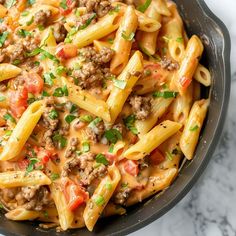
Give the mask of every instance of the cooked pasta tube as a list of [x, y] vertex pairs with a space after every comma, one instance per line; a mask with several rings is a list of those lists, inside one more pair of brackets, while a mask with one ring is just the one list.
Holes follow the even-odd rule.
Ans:
[[51, 181], [42, 171], [36, 170], [29, 173], [27, 173], [24, 171], [14, 171], [4, 172], [0, 173], [0, 188], [9, 188], [26, 186], [39, 185], [47, 185], [51, 184]]
[[124, 152], [123, 156], [128, 159], [134, 160], [138, 160], [143, 158], [147, 155], [149, 154], [157, 147], [166, 140], [177, 132], [182, 126], [181, 124], [172, 121], [166, 120], [155, 127], [147, 133], [142, 136], [139, 141]]
[[136, 51], [129, 61], [127, 65], [123, 71], [119, 76], [117, 80], [118, 81], [124, 81], [125, 85], [124, 89], [119, 88], [114, 86], [107, 100], [107, 104], [109, 108], [111, 117], [111, 123], [114, 123], [117, 117], [121, 111], [123, 107], [123, 106], [132, 90], [133, 87], [137, 81], [139, 77], [139, 76], [143, 70], [143, 59], [142, 54], [140, 51]]
[[182, 95], [178, 95], [172, 104], [170, 108], [170, 112], [173, 114], [173, 118], [175, 122], [178, 122], [184, 125], [189, 115], [189, 112], [191, 108], [193, 100], [193, 86], [191, 83], [190, 85], [186, 90], [186, 92], [181, 96]]
[[197, 101], [195, 102], [192, 107], [187, 121], [182, 134], [180, 141], [180, 147], [185, 156], [190, 161], [193, 157], [196, 146], [199, 139], [200, 132], [206, 115], [209, 104], [209, 100], [201, 99], [203, 100]]
[[144, 199], [168, 187], [172, 183], [176, 176], [178, 172], [177, 168], [169, 168], [171, 169], [163, 170], [159, 170], [153, 175], [149, 177], [149, 180], [147, 185], [144, 189], [140, 190], [133, 190], [131, 194], [127, 200], [126, 205], [129, 206], [142, 201]]
[[187, 45], [185, 55], [182, 61], [179, 69], [173, 77], [171, 84], [172, 87], [177, 87], [181, 95], [185, 92], [187, 88], [192, 81], [192, 78], [199, 63], [199, 60], [202, 54], [203, 50], [203, 45], [200, 39], [195, 35], [190, 38], [190, 39]]
[[117, 215], [122, 215], [126, 213], [126, 209], [121, 206], [113, 204], [114, 203], [108, 203], [104, 209], [102, 215], [102, 217], [107, 217]]
[[1, 4], [0, 5], [0, 18], [1, 18], [5, 17], [7, 13], [7, 9]]
[[[135, 10], [135, 12], [138, 18], [138, 30], [140, 30], [146, 32], [154, 32], [160, 29], [161, 25], [159, 22], [154, 19], [151, 18], [146, 16], [145, 14], [137, 10]], [[119, 2], [114, 2], [112, 5], [115, 7], [119, 8], [121, 12], [123, 12], [124, 15], [124, 12], [127, 7], [128, 6], [124, 4]]]
[[94, 46], [97, 50], [99, 53], [104, 47], [108, 48], [111, 48], [112, 45], [108, 42], [104, 41], [94, 40], [93, 42]]
[[199, 82], [200, 83], [207, 87], [211, 85], [211, 75], [208, 69], [202, 65], [200, 64], [199, 64], [193, 76], [193, 78]]
[[[143, 32], [141, 31], [138, 33], [139, 45], [147, 51], [149, 55], [154, 55], [156, 51], [157, 42], [157, 38], [159, 31], [158, 29], [157, 31], [153, 32]], [[156, 1], [152, 1], [151, 5], [148, 8], [144, 14], [151, 18], [158, 21], [159, 22], [161, 22], [161, 16], [158, 12], [157, 8], [154, 7], [154, 5]]]
[[55, 7], [59, 7], [60, 5], [60, 1], [56, 0], [36, 0], [36, 4], [42, 4], [49, 5]]
[[43, 101], [36, 101], [30, 105], [23, 114], [16, 125], [6, 144], [3, 149], [3, 150], [0, 154], [0, 161], [4, 161], [13, 159], [15, 157], [20, 153], [26, 142], [32, 133], [42, 114], [43, 113], [44, 105]]
[[91, 198], [89, 200], [86, 205], [83, 216], [85, 223], [85, 224], [89, 231], [92, 231], [99, 217], [102, 213], [107, 204], [114, 192], [120, 180], [121, 176], [118, 168], [114, 165], [113, 165], [108, 168], [108, 174], [102, 179]]
[[143, 95], [148, 93], [156, 91], [158, 88], [159, 90], [159, 81], [155, 78], [148, 78], [148, 79], [144, 77], [145, 78], [140, 78], [137, 82], [134, 87], [134, 92], [139, 95]]
[[135, 127], [137, 128], [139, 136], [141, 137], [142, 136], [152, 129], [152, 128], [157, 122], [159, 118], [161, 118], [164, 113], [165, 113], [172, 102], [173, 100], [173, 98], [157, 98], [153, 100], [152, 105], [151, 114], [144, 120], [137, 120], [135, 123]]
[[154, 9], [155, 7], [156, 9], [157, 10], [159, 14], [166, 16], [171, 16], [171, 13], [167, 6], [167, 5], [165, 0], [156, 0], [152, 1]]
[[198, 81], [194, 80], [193, 83], [193, 96], [192, 94], [193, 98], [193, 102], [194, 102], [201, 99], [201, 85]]
[[109, 14], [100, 19], [98, 22], [89, 26], [85, 29], [83, 30], [79, 30], [72, 38], [72, 43], [78, 46], [78, 48], [81, 48], [90, 44], [95, 40], [101, 39], [102, 38], [108, 35], [116, 30], [119, 26], [122, 16], [119, 12], [114, 12], [113, 14]]
[[50, 186], [51, 193], [58, 212], [59, 221], [60, 225], [63, 230], [67, 230], [71, 225], [73, 221], [74, 217], [74, 216], [73, 212], [68, 209], [65, 197], [60, 187], [57, 183], [52, 183]]
[[66, 85], [68, 89], [68, 98], [69, 100], [83, 109], [90, 112], [91, 113], [104, 119], [105, 121], [110, 122], [111, 120], [109, 112], [108, 105], [103, 100], [99, 100], [95, 97], [91, 95], [87, 92], [83, 90], [82, 90], [77, 86], [72, 83], [71, 83], [67, 80], [68, 79], [62, 78], [62, 83]]
[[13, 78], [20, 74], [22, 70], [18, 67], [11, 64], [5, 63], [1, 63], [0, 66], [0, 82], [5, 80]]
[[110, 65], [110, 72], [117, 75], [120, 74], [128, 62], [130, 54], [133, 39], [138, 23], [137, 15], [136, 15], [134, 7], [130, 6], [128, 6], [125, 11], [122, 21], [117, 31], [116, 35], [112, 48], [115, 52], [115, 54], [112, 59]]

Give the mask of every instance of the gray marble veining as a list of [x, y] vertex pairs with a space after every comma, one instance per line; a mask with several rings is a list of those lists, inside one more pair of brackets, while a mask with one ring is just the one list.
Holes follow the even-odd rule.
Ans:
[[204, 174], [185, 198], [163, 217], [142, 229], [129, 236], [141, 236], [145, 235], [152, 236], [156, 235], [161, 236], [236, 236], [236, 24], [236, 0], [205, 0], [210, 8], [226, 25], [230, 33], [232, 46], [231, 55], [232, 82], [231, 97], [228, 114], [228, 118], [225, 127], [225, 131], [218, 147], [209, 165]]

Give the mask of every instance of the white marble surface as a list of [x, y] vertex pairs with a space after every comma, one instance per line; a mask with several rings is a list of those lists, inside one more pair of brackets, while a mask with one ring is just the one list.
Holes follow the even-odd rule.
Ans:
[[231, 97], [228, 118], [226, 125], [226, 130], [218, 147], [205, 173], [194, 187], [182, 201], [170, 211], [160, 219], [129, 236], [141, 236], [145, 235], [150, 236], [223, 236], [236, 236], [236, 24], [236, 0], [205, 0], [209, 7], [226, 25], [231, 35], [232, 46], [231, 57], [232, 82]]

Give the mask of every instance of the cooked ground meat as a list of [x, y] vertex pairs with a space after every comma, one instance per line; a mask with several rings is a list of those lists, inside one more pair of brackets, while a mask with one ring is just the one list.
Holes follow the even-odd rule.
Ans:
[[115, 195], [113, 199], [116, 204], [124, 205], [130, 194], [131, 190], [131, 188], [125, 187], [126, 188], [121, 188], [119, 192]]
[[80, 55], [85, 58], [87, 62], [91, 61], [95, 63], [100, 65], [108, 63], [112, 58], [114, 54], [114, 51], [112, 49], [104, 47], [102, 49], [99, 53], [96, 51], [94, 47], [89, 46], [89, 47], [82, 48], [80, 51]]
[[67, 33], [67, 31], [62, 23], [58, 22], [60, 23], [56, 23], [54, 26], [54, 31], [53, 33], [57, 43], [63, 42], [66, 37]]
[[15, 198], [15, 196], [19, 190], [17, 189], [19, 188], [5, 188], [0, 190], [0, 195], [4, 202], [8, 202]]
[[35, 36], [36, 37], [28, 36], [22, 40], [22, 43], [25, 50], [29, 52], [33, 51], [36, 47], [37, 48], [40, 43], [40, 38]]
[[9, 59], [11, 63], [17, 59], [21, 61], [23, 61], [24, 57], [24, 44], [23, 46], [22, 42], [17, 42], [13, 45], [10, 45], [6, 48], [2, 50], [2, 54], [5, 54], [5, 57], [9, 58]]
[[34, 210], [39, 211], [43, 210], [44, 207], [52, 204], [52, 200], [50, 196], [49, 190], [44, 186], [28, 186], [26, 187], [22, 187], [21, 190], [15, 197], [18, 203], [18, 205], [22, 205], [28, 210]]
[[85, 6], [87, 10], [87, 12], [94, 12], [96, 13], [98, 17], [103, 17], [105, 15], [112, 9], [111, 2], [106, 0], [81, 0], [80, 2], [80, 6]]
[[164, 69], [168, 69], [166, 70], [171, 71], [179, 69], [179, 64], [176, 62], [174, 62], [170, 59], [166, 57], [165, 56], [161, 62], [161, 67]]
[[85, 153], [75, 158], [73, 158], [65, 163], [64, 168], [63, 166], [62, 176], [68, 176], [71, 172], [76, 171], [80, 176], [79, 182], [80, 181], [82, 185], [86, 186], [90, 184], [95, 179], [99, 177], [104, 175], [106, 172], [107, 168], [106, 166], [102, 164], [96, 167], [94, 166], [95, 162], [95, 154], [88, 152], [90, 153]]
[[122, 137], [125, 129], [125, 128], [123, 124], [121, 123], [117, 123], [119, 124], [115, 124], [113, 127], [113, 129], [116, 129], [121, 133]]
[[70, 144], [66, 151], [65, 156], [66, 158], [70, 158], [75, 157], [76, 153], [75, 155], [75, 152], [79, 143], [79, 141], [77, 137], [73, 137], [70, 141]]
[[0, 4], [4, 5], [5, 4], [5, 0], [0, 0]]
[[37, 12], [34, 16], [34, 22], [38, 25], [40, 25], [45, 26], [47, 23], [51, 15], [51, 11], [49, 10], [41, 10]]
[[[81, 27], [85, 25], [86, 25], [87, 22], [92, 18], [94, 14], [92, 13], [87, 13], [89, 14], [85, 14], [81, 16], [79, 18], [78, 17], [76, 21], [76, 25], [77, 27]], [[91, 22], [90, 24], [92, 24], [96, 22], [96, 18], [94, 18]]]
[[97, 123], [97, 124], [92, 127], [87, 127], [86, 134], [87, 134], [89, 139], [95, 142], [99, 142], [101, 139], [105, 131], [105, 126], [103, 120], [101, 120], [101, 121]]
[[132, 110], [135, 114], [137, 119], [140, 120], [145, 120], [147, 118], [151, 111], [151, 98], [147, 97], [144, 97], [135, 95], [130, 98], [130, 103], [132, 107]]

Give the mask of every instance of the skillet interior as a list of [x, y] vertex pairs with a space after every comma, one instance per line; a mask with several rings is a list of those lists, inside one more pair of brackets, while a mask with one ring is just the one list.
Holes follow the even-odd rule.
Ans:
[[31, 222], [18, 222], [8, 221], [1, 213], [0, 218], [0, 232], [6, 235], [32, 235], [37, 236], [42, 235], [48, 236], [61, 235], [59, 236], [71, 235], [90, 236], [94, 235], [98, 236], [115, 235], [125, 235], [147, 225], [164, 214], [185, 196], [200, 176], [208, 163], [213, 153], [220, 138], [226, 116], [230, 92], [230, 40], [228, 32], [223, 23], [215, 16], [210, 12], [203, 0], [176, 0], [181, 14], [185, 22], [187, 31], [191, 35], [195, 33], [202, 38], [205, 48], [203, 59], [203, 64], [209, 67], [212, 74], [213, 80], [213, 84], [211, 96], [211, 102], [207, 118], [196, 153], [193, 161], [185, 163], [181, 171], [179, 176], [171, 186], [171, 187], [157, 197], [153, 197], [144, 203], [136, 205], [130, 208], [127, 215], [110, 218], [102, 220], [97, 224], [93, 233], [88, 232], [87, 229], [81, 229], [65, 232], [67, 233], [56, 233], [54, 229], [48, 231], [40, 229], [36, 230], [38, 224]]

